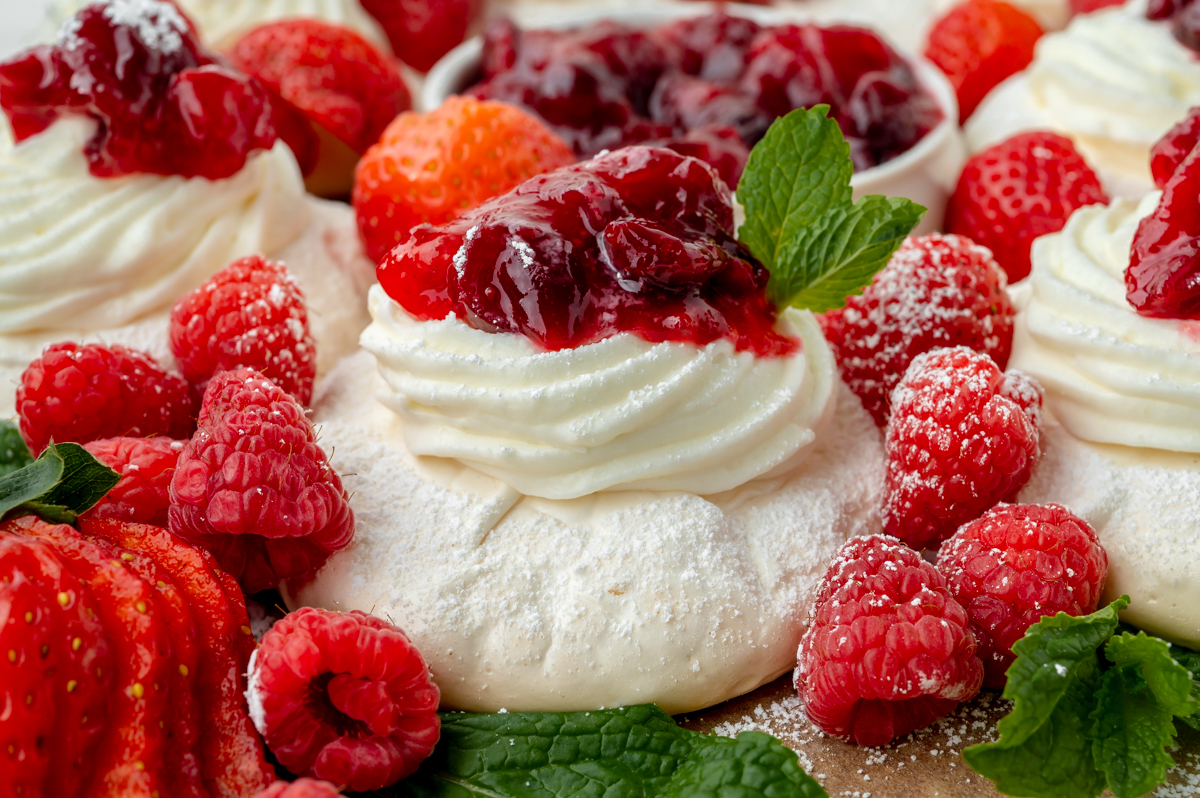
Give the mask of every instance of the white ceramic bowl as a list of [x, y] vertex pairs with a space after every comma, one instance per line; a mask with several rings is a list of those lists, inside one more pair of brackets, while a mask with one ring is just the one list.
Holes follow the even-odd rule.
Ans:
[[[924, 59], [897, 48], [912, 64], [918, 77], [940, 105], [944, 119], [911, 149], [886, 163], [855, 174], [852, 181], [855, 198], [871, 194], [907, 197], [929, 209], [916, 233], [926, 233], [941, 229], [948, 197], [953, 190], [966, 158], [966, 151], [958, 123], [958, 109], [955, 92], [941, 71]], [[609, 11], [594, 6], [581, 8], [573, 5], [550, 3], [539, 4], [535, 9], [524, 7], [513, 14], [514, 21], [522, 27], [568, 28], [589, 24], [607, 17], [615, 17], [629, 24], [648, 27], [714, 10], [710, 3], [665, 3], [652, 9]], [[469, 87], [478, 72], [482, 53], [482, 39], [477, 36], [465, 42], [444, 56], [427, 75], [419, 99], [421, 110], [430, 110], [437, 107], [448, 97]], [[801, 9], [780, 9], [732, 3], [724, 6], [727, 11], [768, 25], [810, 20]]]

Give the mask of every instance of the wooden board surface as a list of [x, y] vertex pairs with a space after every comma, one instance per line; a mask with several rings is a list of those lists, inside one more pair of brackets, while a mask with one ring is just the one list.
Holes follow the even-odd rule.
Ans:
[[[826, 737], [805, 719], [788, 675], [745, 696], [707, 710], [677, 717], [683, 726], [694, 730], [732, 735], [749, 728], [769, 732], [797, 751], [804, 769], [821, 783], [831, 797], [848, 796], [855, 798], [925, 798], [999, 796], [991, 783], [973, 772], [960, 757], [962, 747], [994, 739], [996, 722], [1007, 712], [1010, 704], [989, 690], [928, 728], [882, 748], [861, 748]], [[1200, 733], [1184, 728], [1180, 737], [1180, 748], [1172, 753], [1179, 765], [1169, 773], [1168, 782], [1152, 794], [1164, 798], [1200, 797]]]

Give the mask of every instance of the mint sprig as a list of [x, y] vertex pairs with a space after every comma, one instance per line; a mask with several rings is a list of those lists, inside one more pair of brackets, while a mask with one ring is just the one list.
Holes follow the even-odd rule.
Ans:
[[121, 479], [117, 473], [98, 461], [80, 445], [73, 443], [50, 443], [38, 458], [0, 476], [0, 520], [19, 515], [35, 514], [52, 523], [74, 523], [78, 516], [96, 504]]
[[33, 462], [33, 458], [19, 432], [17, 425], [7, 420], [0, 420], [0, 477], [21, 469]]
[[768, 294], [778, 307], [793, 306], [818, 312], [843, 307], [848, 296], [861, 292], [921, 220], [927, 209], [907, 199], [870, 195], [853, 203], [850, 182], [854, 170], [848, 146], [836, 122], [828, 118], [828, 105], [793, 111], [775, 122], [752, 152], [738, 187], [738, 197], [747, 213], [738, 237], [771, 272]]
[[774, 798], [826, 798], [826, 793], [799, 765], [796, 753], [765, 733], [747, 731], [733, 740], [685, 730], [654, 705], [644, 705], [619, 709], [571, 713], [442, 714], [441, 742], [416, 775], [383, 794], [446, 798], [553, 798], [557, 796], [624, 796]]
[[1162, 781], [1173, 761], [1165, 749], [1175, 742], [1174, 719], [1192, 717], [1200, 707], [1190, 671], [1173, 657], [1168, 643], [1141, 633], [1118, 632], [1118, 613], [1130, 604], [1125, 595], [1090, 616], [1074, 617], [1061, 613], [1037, 622], [1013, 648], [1018, 657], [1008, 671], [1004, 697], [1014, 702], [1013, 710], [998, 724], [999, 740], [966, 748], [961, 755], [971, 767], [994, 782], [1001, 793], [1040, 798], [1095, 798], [1107, 787], [1119, 798], [1144, 795]]

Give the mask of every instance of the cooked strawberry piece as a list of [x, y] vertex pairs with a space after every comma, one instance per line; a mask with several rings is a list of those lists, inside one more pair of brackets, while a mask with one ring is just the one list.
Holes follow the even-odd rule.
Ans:
[[1151, 170], [1155, 184], [1160, 189], [1164, 189], [1187, 157], [1200, 141], [1200, 108], [1193, 108], [1183, 120], [1171, 128], [1154, 146], [1151, 151]]
[[1154, 211], [1139, 223], [1133, 240], [1129, 265], [1125, 274], [1128, 301], [1142, 316], [1172, 319], [1200, 319], [1200, 229], [1195, 221], [1200, 218], [1200, 147], [1195, 147], [1186, 157], [1166, 184], [1158, 204]]
[[422, 657], [402, 631], [380, 619], [358, 611], [343, 613], [305, 607], [285, 617], [266, 634], [251, 666], [249, 697], [262, 710], [256, 717], [270, 749], [284, 766], [296, 773], [345, 785], [355, 791], [382, 789], [413, 773], [438, 742], [440, 724], [436, 712], [440, 696]]
[[[196, 693], [201, 708], [201, 763], [204, 783], [214, 798], [241, 798], [263, 789], [275, 779], [273, 769], [265, 761], [261, 742], [250, 721], [243, 696], [246, 664], [240, 662], [237, 652], [247, 638], [253, 647], [253, 639], [241, 627], [220, 582], [208, 564], [205, 553], [163, 529], [109, 519], [82, 521], [85, 534], [104, 539], [152, 559], [160, 569], [171, 575], [190, 607], [195, 624], [199, 662]], [[238, 590], [238, 601], [243, 616], [245, 608]]]
[[427, 72], [444, 55], [464, 40], [469, 27], [477, 17], [483, 5], [482, 0], [360, 0], [364, 9], [377, 19], [387, 35], [397, 57], [418, 71]]
[[[396, 115], [411, 108], [411, 95], [395, 63], [354, 31], [315, 19], [289, 19], [257, 27], [243, 36], [233, 47], [229, 57], [241, 69], [259, 80], [269, 89], [276, 104], [285, 106], [274, 117], [281, 137], [296, 153], [306, 176], [319, 169], [322, 157], [330, 170], [333, 153], [322, 151], [317, 125], [360, 156], [376, 141]], [[291, 109], [297, 110], [310, 122], [306, 129], [299, 124]], [[352, 181], [352, 168], [341, 179], [347, 193]]]
[[800, 643], [795, 681], [809, 719], [828, 735], [860, 745], [877, 747], [929, 724], [978, 694], [984, 673], [965, 611], [947, 590], [945, 578], [916, 552], [888, 536], [855, 537], [842, 546], [820, 584], [809, 627]]
[[380, 142], [369, 150], [357, 168], [353, 199], [359, 230], [369, 256], [377, 261], [408, 237], [413, 227], [422, 223], [443, 224], [535, 175], [575, 161], [570, 149], [538, 120], [516, 108], [499, 103], [452, 97], [431, 113], [403, 113], [388, 126]]
[[15, 400], [22, 436], [35, 454], [40, 453], [50, 441], [86, 443], [98, 439], [122, 436], [143, 437], [162, 435], [174, 438], [188, 438], [195, 425], [195, 404], [186, 381], [164, 370], [147, 355], [121, 346], [83, 345], [67, 342], [50, 345], [22, 374]]
[[154, 587], [133, 573], [112, 546], [83, 538], [75, 529], [65, 525], [48, 525], [30, 516], [5, 523], [1, 528], [8, 532], [46, 540], [54, 546], [67, 568], [94, 593], [97, 612], [112, 645], [115, 674], [110, 696], [109, 725], [96, 756], [96, 779], [90, 795], [126, 798], [152, 798], [168, 794], [171, 783], [167, 765], [167, 727], [171, 702], [170, 690], [171, 648], [167, 622]]
[[667, 148], [684, 155], [696, 158], [712, 166], [729, 187], [735, 189], [749, 159], [750, 149], [734, 127], [720, 125], [710, 125], [689, 130], [685, 134], [657, 141], [646, 142], [647, 146], [657, 146]]
[[197, 387], [197, 392], [202, 395], [208, 380], [217, 373], [244, 367], [258, 370], [306, 406], [310, 402], [316, 371], [316, 346], [310, 331], [304, 292], [284, 264], [252, 255], [228, 265], [198, 288], [177, 301], [171, 312], [170, 337], [171, 350], [183, 375]]
[[1031, 268], [1031, 246], [1038, 237], [1060, 231], [1075, 210], [1090, 204], [1105, 203], [1109, 200], [1096, 175], [1067, 138], [1049, 132], [1031, 132], [1017, 135], [972, 156], [966, 164], [948, 204], [945, 225], [947, 232], [964, 236], [989, 249], [1006, 272], [1011, 284], [1027, 276]]
[[101, 462], [113, 469], [120, 475], [120, 481], [96, 504], [84, 515], [94, 518], [112, 517], [123, 520], [166, 526], [169, 503], [169, 485], [178, 457], [185, 442], [163, 437], [138, 438], [124, 437], [103, 439], [87, 443], [84, 448]]
[[101, 178], [140, 173], [226, 178], [240, 171], [252, 151], [270, 148], [277, 139], [267, 90], [203, 48], [192, 26], [173, 3], [162, 0], [111, 0], [87, 5], [63, 29], [56, 44], [36, 47], [0, 65], [0, 105], [9, 115], [17, 142], [39, 133], [64, 114], [84, 115], [100, 123], [84, 150], [91, 173]]
[[929, 34], [925, 55], [946, 74], [958, 97], [960, 122], [965, 122], [988, 93], [1006, 78], [1026, 68], [1033, 60], [1035, 44], [1044, 32], [1035, 19], [1014, 5], [996, 0], [967, 0], [958, 4], [936, 22]]
[[[106, 632], [96, 614], [96, 603], [91, 591], [70, 572], [49, 543], [0, 531], [0, 597], [0, 606], [7, 606], [6, 591], [24, 577], [53, 599], [43, 623], [55, 632], [38, 651], [45, 651], [44, 665], [53, 665], [43, 685], [50, 688], [53, 706], [39, 706], [37, 722], [28, 725], [19, 712], [9, 718], [22, 733], [35, 732], [41, 723], [53, 717], [53, 731], [44, 738], [43, 752], [48, 755], [49, 773], [44, 783], [46, 796], [81, 796], [94, 776], [96, 749], [106, 724], [113, 671], [110, 646]], [[18, 657], [4, 656], [0, 661], [0, 673], [7, 664], [28, 669], [26, 674], [6, 674], [0, 677], [0, 684], [18, 686], [26, 675], [43, 675], [46, 670], [18, 653]], [[20, 630], [25, 618], [19, 602], [14, 600], [9, 620], [16, 627], [8, 630], [0, 622], [0, 654], [16, 650], [8, 641], [8, 632]], [[22, 778], [15, 778], [6, 785], [25, 798], [36, 794]], [[0, 757], [9, 745], [0, 730]], [[1, 730], [8, 721], [0, 721]]]

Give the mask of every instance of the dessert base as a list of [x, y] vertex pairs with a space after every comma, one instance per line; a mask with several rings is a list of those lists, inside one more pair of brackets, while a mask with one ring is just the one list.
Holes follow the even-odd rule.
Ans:
[[1148, 632], [1192, 648], [1200, 647], [1200, 534], [1197, 530], [1197, 508], [1200, 504], [1200, 456], [1090, 443], [1078, 438], [1052, 422], [1043, 433], [1043, 456], [1031, 480], [1019, 497], [1021, 503], [1059, 502], [1083, 517], [1095, 528], [1109, 556], [1109, 572], [1102, 604], [1124, 593], [1131, 597], [1131, 605], [1121, 618]]
[[357, 523], [355, 543], [332, 558], [316, 579], [289, 598], [289, 604], [370, 611], [402, 627], [423, 653], [442, 692], [443, 708], [476, 711], [571, 711], [652, 702], [673, 713], [698, 709], [744, 694], [791, 671], [817, 583], [836, 549], [851, 535], [877, 533], [883, 466], [881, 435], [856, 398], [841, 387], [837, 411], [805, 461], [786, 477], [751, 482], [733, 491], [706, 497], [680, 492], [620, 491], [561, 501], [525, 497], [503, 483], [448, 460], [412, 456], [404, 446], [399, 419], [373, 398], [383, 387], [373, 357], [362, 352], [343, 361], [320, 386], [314, 408], [322, 442], [350, 490]]
[[[370, 321], [366, 304], [366, 293], [374, 278], [374, 266], [364, 254], [358, 238], [353, 209], [348, 205], [309, 197], [304, 200], [308, 207], [308, 224], [301, 236], [284, 248], [266, 256], [284, 262], [303, 288], [309, 309], [310, 328], [317, 344], [318, 374], [325, 374], [342, 358], [357, 349], [358, 337]], [[0, 335], [0, 418], [13, 417], [15, 392], [21, 374], [48, 344], [65, 341], [122, 345], [150, 353], [163, 365], [173, 364], [168, 338], [169, 308], [127, 325], [103, 330], [59, 330], [21, 335]]]

